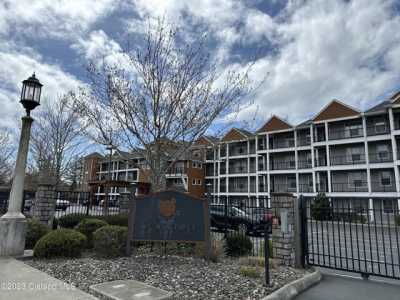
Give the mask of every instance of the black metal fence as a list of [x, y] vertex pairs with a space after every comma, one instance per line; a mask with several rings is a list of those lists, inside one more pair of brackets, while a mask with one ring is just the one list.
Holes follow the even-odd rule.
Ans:
[[375, 205], [374, 208], [369, 208], [368, 203], [365, 199], [336, 199], [330, 200], [322, 198], [302, 198], [303, 245], [305, 264], [359, 273], [366, 277], [372, 275], [400, 279], [400, 217], [396, 199], [388, 199], [387, 203], [392, 203], [391, 208], [389, 204]]
[[56, 210], [55, 217], [60, 218], [66, 216], [80, 215], [83, 214], [93, 216], [116, 215], [120, 213], [120, 196], [115, 194], [101, 195], [95, 194], [88, 192], [80, 192], [58, 191], [56, 194]]
[[[240, 199], [230, 199], [213, 197], [210, 206], [210, 222], [212, 235], [215, 239], [224, 240], [226, 244], [230, 238], [234, 237], [239, 233], [245, 236], [251, 243], [248, 253], [239, 253], [244, 249], [238, 249], [238, 255], [264, 256], [265, 236], [265, 229], [269, 222], [272, 218], [273, 214], [270, 208], [258, 206], [254, 205], [254, 199], [246, 197], [240, 197]], [[268, 200], [265, 196], [265, 199], [260, 199], [258, 203], [268, 203]], [[268, 244], [272, 242], [267, 242]]]

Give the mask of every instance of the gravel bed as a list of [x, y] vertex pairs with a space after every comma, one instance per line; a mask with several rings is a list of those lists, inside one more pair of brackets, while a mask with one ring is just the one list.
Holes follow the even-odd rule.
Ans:
[[285, 267], [278, 267], [271, 270], [271, 286], [267, 287], [263, 286], [264, 276], [257, 278], [251, 278], [240, 275], [238, 260], [226, 259], [222, 262], [216, 263], [208, 262], [200, 258], [171, 256], [138, 255], [140, 256], [125, 257], [114, 259], [100, 259], [92, 257], [85, 257], [77, 259], [63, 259], [41, 260], [35, 259], [24, 262], [59, 279], [72, 284], [82, 290], [88, 292], [91, 285], [114, 280], [134, 279], [174, 293], [174, 299], [260, 299], [289, 282], [302, 277], [306, 271]]

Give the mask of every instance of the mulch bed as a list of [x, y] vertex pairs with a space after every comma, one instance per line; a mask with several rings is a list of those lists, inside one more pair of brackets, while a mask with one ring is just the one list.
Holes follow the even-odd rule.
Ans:
[[84, 291], [89, 292], [89, 286], [109, 281], [129, 279], [138, 280], [173, 293], [175, 299], [261, 299], [273, 291], [290, 282], [304, 276], [306, 271], [285, 267], [277, 267], [271, 270], [271, 286], [264, 287], [264, 274], [258, 278], [251, 278], [241, 275], [239, 271], [240, 267], [237, 259], [225, 259], [218, 263], [209, 262], [200, 258], [176, 256], [159, 256], [148, 254], [111, 259], [101, 259], [91, 256], [74, 259], [57, 259], [45, 260], [33, 259], [25, 262], [31, 266], [45, 272], [54, 277], [69, 283]]

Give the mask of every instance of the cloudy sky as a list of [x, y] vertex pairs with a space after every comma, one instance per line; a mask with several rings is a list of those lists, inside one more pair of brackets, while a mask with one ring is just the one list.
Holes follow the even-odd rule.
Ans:
[[357, 0], [351, 1], [333, 0], [293, 1], [273, 0], [70, 0], [0, 0], [0, 127], [14, 126], [23, 109], [18, 103], [21, 81], [35, 72], [44, 85], [43, 97], [51, 99], [82, 84], [85, 80], [84, 66], [87, 60], [116, 55], [126, 43], [129, 36], [142, 30], [146, 18], [164, 16], [184, 28], [188, 33], [207, 32], [210, 39], [210, 52], [221, 59], [224, 66], [256, 60], [251, 75], [254, 79], [267, 77], [265, 81], [254, 96], [254, 105], [241, 112], [240, 119], [252, 119], [256, 110], [260, 120], [266, 120], [273, 114], [280, 115], [295, 124], [315, 114], [334, 97], [359, 108], [364, 109], [389, 96], [400, 87], [400, 0]]

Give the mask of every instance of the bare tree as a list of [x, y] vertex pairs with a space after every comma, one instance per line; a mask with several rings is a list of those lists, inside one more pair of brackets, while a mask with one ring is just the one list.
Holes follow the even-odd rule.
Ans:
[[69, 106], [70, 95], [65, 95], [53, 102], [47, 101], [41, 108], [41, 112], [37, 117], [32, 129], [31, 146], [31, 152], [34, 164], [39, 171], [45, 168], [50, 169], [56, 178], [56, 183], [58, 184], [71, 167], [73, 159], [85, 149], [83, 144], [84, 140], [81, 134], [82, 128], [79, 119], [79, 114]]
[[[209, 129], [213, 122], [227, 116], [236, 114], [245, 104], [244, 100], [251, 90], [248, 74], [249, 65], [244, 66], [239, 71], [219, 69], [206, 50], [205, 38], [201, 37], [195, 43], [185, 43], [178, 28], [170, 25], [160, 19], [156, 25], [149, 25], [146, 31], [139, 40], [135, 40], [136, 47], [123, 50], [120, 54], [121, 62], [112, 64], [105, 61], [98, 63], [91, 62], [88, 67], [89, 88], [82, 89], [75, 99], [75, 107], [91, 130], [90, 135], [101, 143], [108, 143], [111, 138], [109, 133], [112, 128], [114, 142], [127, 146], [132, 150], [141, 150], [150, 173], [150, 180], [153, 192], [165, 188], [166, 182], [165, 175], [168, 168], [201, 136]], [[223, 126], [222, 121], [219, 126]]]
[[11, 138], [10, 132], [6, 130], [0, 130], [0, 184], [3, 184], [9, 181], [12, 171], [11, 161], [13, 156], [14, 150], [14, 149]]

